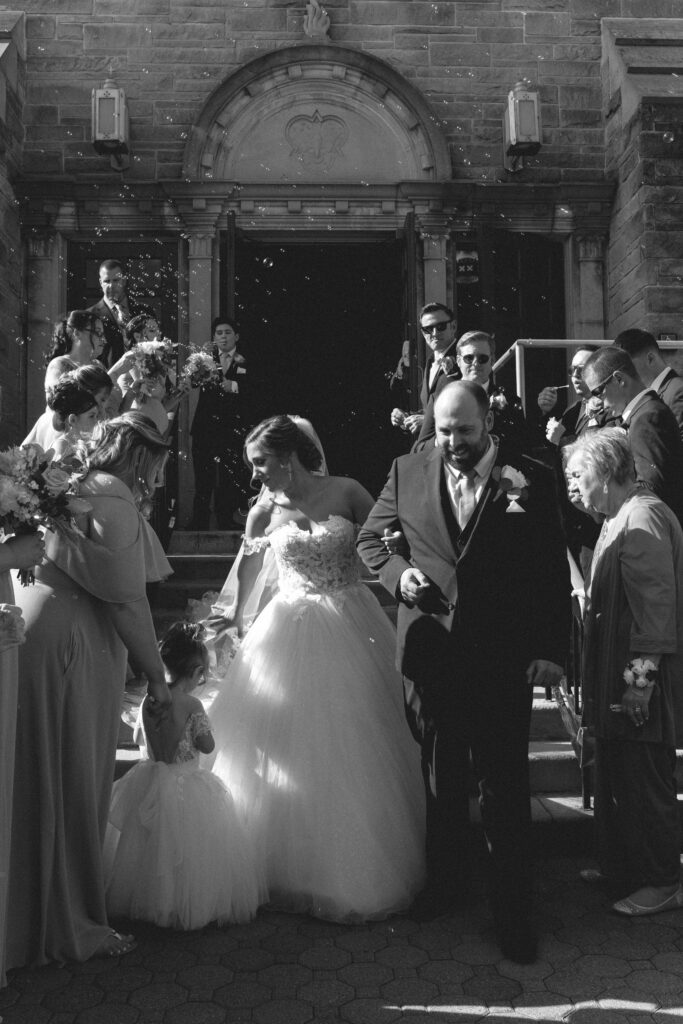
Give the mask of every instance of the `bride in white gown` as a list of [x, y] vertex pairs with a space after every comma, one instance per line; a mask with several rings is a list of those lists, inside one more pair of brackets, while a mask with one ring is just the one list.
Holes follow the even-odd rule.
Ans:
[[267, 883], [270, 905], [338, 921], [377, 919], [408, 906], [424, 882], [423, 794], [417, 754], [404, 717], [401, 679], [394, 666], [395, 634], [382, 608], [360, 579], [361, 565], [355, 550], [355, 525], [363, 522], [374, 502], [356, 480], [320, 474], [324, 459], [315, 433], [307, 422], [280, 415], [265, 421], [249, 433], [245, 448], [255, 484], [263, 489], [249, 514], [236, 582], [230, 576], [210, 624], [218, 634], [233, 626], [243, 634], [245, 610], [254, 600], [263, 607], [262, 568], [267, 549], [274, 558], [278, 578], [274, 593], [256, 616], [227, 671], [211, 709], [217, 753], [213, 769], [229, 788], [246, 821]]

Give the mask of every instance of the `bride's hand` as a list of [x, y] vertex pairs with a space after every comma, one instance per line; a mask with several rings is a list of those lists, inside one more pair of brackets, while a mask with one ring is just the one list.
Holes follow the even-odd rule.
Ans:
[[207, 617], [204, 621], [207, 629], [213, 633], [212, 639], [216, 639], [230, 629], [235, 629], [240, 638], [243, 630], [241, 618], [235, 615], [228, 615], [214, 614]]

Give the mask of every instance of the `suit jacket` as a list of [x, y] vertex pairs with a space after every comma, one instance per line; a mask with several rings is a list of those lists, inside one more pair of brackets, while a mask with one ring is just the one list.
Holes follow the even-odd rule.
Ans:
[[[419, 451], [426, 447], [435, 436], [434, 405], [436, 398], [443, 388], [450, 382], [460, 378], [460, 373], [454, 355], [445, 354], [443, 364], [443, 368], [432, 382], [430, 387], [429, 381], [434, 360], [433, 356], [425, 367], [420, 395], [421, 407], [423, 411], [424, 419], [418, 436], [412, 447], [412, 451]], [[455, 343], [448, 351], [455, 352]]]
[[[247, 424], [244, 418], [246, 403], [248, 374], [246, 361], [237, 348], [227, 372], [222, 369], [217, 349], [213, 349], [213, 356], [219, 375], [218, 381], [201, 385], [191, 428], [193, 444], [217, 453], [235, 445], [234, 428], [243, 436], [247, 430]], [[238, 392], [226, 392], [222, 387], [222, 382], [227, 380], [237, 382]], [[227, 433], [232, 427], [232, 437]]]
[[[570, 616], [570, 586], [565, 544], [560, 525], [553, 476], [548, 468], [526, 456], [512, 455], [502, 446], [473, 516], [461, 533], [449, 502], [440, 450], [433, 448], [395, 460], [383, 491], [360, 532], [357, 545], [362, 559], [399, 603], [397, 627], [397, 663], [407, 679], [406, 698], [417, 716], [437, 716], [461, 686], [476, 686], [479, 679], [492, 679], [507, 686], [518, 686], [531, 660], [543, 658], [562, 664], [567, 656]], [[434, 581], [433, 593], [411, 608], [401, 598], [399, 586], [401, 574], [413, 565]], [[509, 465], [519, 469], [528, 482], [515, 510], [508, 496], [506, 482]], [[405, 538], [405, 552], [389, 556], [381, 540], [384, 529], [400, 530]]]
[[[111, 367], [123, 354], [125, 349], [123, 332], [119, 323], [107, 304], [103, 297], [99, 302], [87, 309], [102, 320], [106, 342], [102, 357], [102, 361], [106, 367]], [[156, 317], [155, 311], [149, 306], [130, 303], [130, 300], [128, 304], [131, 319], [140, 314], [145, 314]]]
[[683, 440], [683, 380], [672, 367], [667, 373], [662, 382], [657, 390], [658, 395], [662, 400], [671, 410], [678, 424], [679, 432]]
[[683, 524], [683, 445], [675, 417], [670, 408], [653, 392], [648, 392], [645, 398], [628, 419], [626, 425], [629, 441], [635, 464], [637, 479], [647, 484], [674, 512]]

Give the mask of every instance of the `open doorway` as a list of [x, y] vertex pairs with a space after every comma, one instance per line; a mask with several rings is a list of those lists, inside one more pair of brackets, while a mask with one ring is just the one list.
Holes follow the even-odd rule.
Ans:
[[392, 458], [408, 449], [407, 439], [389, 425], [389, 414], [392, 403], [387, 380], [399, 359], [403, 339], [401, 245], [393, 234], [362, 241], [259, 240], [253, 237], [237, 236], [235, 248], [235, 310], [240, 329], [240, 344], [250, 363], [252, 384], [255, 389], [254, 420], [278, 413], [294, 413], [309, 417], [322, 439], [331, 474], [357, 477], [374, 496], [382, 489]]

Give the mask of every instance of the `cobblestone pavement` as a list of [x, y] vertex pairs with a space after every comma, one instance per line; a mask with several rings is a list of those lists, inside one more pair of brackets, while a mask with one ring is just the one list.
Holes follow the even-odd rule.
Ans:
[[0, 996], [0, 1010], [5, 1024], [216, 1024], [251, 1021], [255, 1024], [395, 1024], [465, 1024], [488, 1016], [500, 1022], [570, 1021], [574, 1024], [671, 1024], [683, 1021], [683, 910], [640, 919], [624, 919], [611, 912], [601, 892], [578, 881], [578, 868], [589, 862], [584, 858], [550, 858], [537, 865], [537, 918], [541, 933], [539, 962], [524, 967], [503, 959], [493, 939], [490, 919], [482, 901], [467, 911], [422, 925], [403, 917], [361, 926], [332, 925], [301, 917], [262, 911], [252, 924], [183, 934], [136, 924], [137, 950], [118, 961], [95, 960], [85, 964], [14, 972]]

